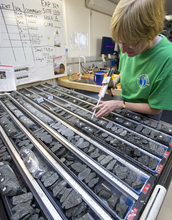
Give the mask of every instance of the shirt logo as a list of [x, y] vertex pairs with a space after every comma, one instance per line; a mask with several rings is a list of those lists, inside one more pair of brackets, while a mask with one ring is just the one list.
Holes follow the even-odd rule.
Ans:
[[144, 74], [140, 75], [137, 79], [137, 83], [141, 89], [145, 89], [148, 85], [149, 87], [149, 78], [147, 74]]

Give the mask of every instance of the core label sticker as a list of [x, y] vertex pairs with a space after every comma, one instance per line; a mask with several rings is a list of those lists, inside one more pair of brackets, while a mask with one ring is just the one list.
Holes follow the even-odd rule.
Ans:
[[164, 156], [166, 158], [168, 158], [169, 154], [169, 152], [167, 150]]
[[53, 100], [54, 96], [52, 95], [51, 95], [46, 98], [49, 100]]
[[147, 183], [144, 188], [142, 192], [145, 194], [147, 193], [151, 185], [152, 184]]
[[138, 211], [138, 209], [134, 207], [131, 211], [127, 218], [127, 220], [133, 220], [136, 215], [136, 214]]
[[160, 173], [163, 167], [163, 165], [161, 163], [157, 169], [157, 173]]
[[40, 103], [44, 102], [44, 98], [42, 97], [38, 99], [37, 98], [36, 102]]

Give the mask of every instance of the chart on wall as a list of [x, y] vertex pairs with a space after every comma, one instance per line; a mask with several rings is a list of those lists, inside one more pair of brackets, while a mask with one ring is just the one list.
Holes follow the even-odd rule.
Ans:
[[63, 13], [63, 1], [61, 0], [23, 0], [2, 0], [0, 4], [1, 15], [0, 20], [1, 33], [0, 38], [0, 64], [13, 66], [17, 85], [28, 83], [40, 80], [44, 80], [58, 77], [59, 76], [65, 75], [65, 65], [66, 61], [65, 56], [65, 47]]

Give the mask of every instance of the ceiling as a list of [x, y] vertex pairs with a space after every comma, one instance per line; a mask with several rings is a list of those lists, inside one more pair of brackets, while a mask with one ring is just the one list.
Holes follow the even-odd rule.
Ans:
[[[165, 6], [166, 14], [168, 15], [172, 15], [172, 0], [166, 0]], [[116, 4], [120, 1], [118, 0], [108, 0]]]

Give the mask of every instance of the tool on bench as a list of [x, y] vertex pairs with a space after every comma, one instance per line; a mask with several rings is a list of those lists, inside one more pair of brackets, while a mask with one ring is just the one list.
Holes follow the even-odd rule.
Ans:
[[[113, 87], [113, 83], [112, 76], [115, 70], [114, 68], [113, 68], [109, 70], [107, 77], [104, 77], [102, 82], [102, 86], [101, 88], [98, 97], [99, 95], [99, 99], [96, 106], [98, 106], [101, 99], [102, 98], [104, 97], [107, 89], [109, 89], [111, 91], [111, 88]], [[95, 109], [92, 115], [92, 119], [94, 117], [96, 110], [97, 109]], [[112, 91], [111, 93], [112, 98], [113, 96]]]

